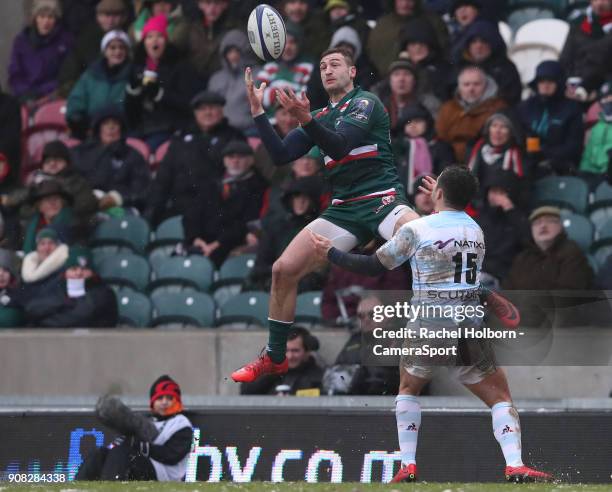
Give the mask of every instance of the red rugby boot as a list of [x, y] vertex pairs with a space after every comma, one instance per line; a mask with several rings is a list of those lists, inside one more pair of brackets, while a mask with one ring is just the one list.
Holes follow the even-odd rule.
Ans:
[[267, 374], [274, 375], [278, 375], [285, 374], [288, 370], [288, 360], [285, 358], [283, 362], [277, 364], [272, 361], [267, 353], [264, 353], [258, 358], [235, 371], [231, 374], [231, 378], [236, 382], [247, 383], [253, 382], [262, 376]]
[[391, 481], [390, 483], [412, 482], [416, 482], [417, 478], [417, 471], [416, 464], [409, 464], [400, 468], [398, 472]]
[[516, 483], [533, 482], [547, 482], [553, 480], [553, 475], [533, 469], [523, 465], [519, 467], [513, 467], [507, 466], [505, 469], [505, 477], [507, 481]]
[[520, 314], [516, 306], [506, 298], [500, 294], [489, 289], [481, 286], [480, 291], [480, 298], [483, 305], [490, 309], [506, 328], [515, 329], [520, 322]]

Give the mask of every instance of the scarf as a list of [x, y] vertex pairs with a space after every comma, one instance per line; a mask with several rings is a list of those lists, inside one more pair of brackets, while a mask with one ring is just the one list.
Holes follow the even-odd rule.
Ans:
[[415, 138], [410, 138], [410, 146], [407, 155], [408, 170], [407, 177], [407, 191], [408, 195], [414, 194], [414, 186], [416, 181], [420, 176], [427, 175], [431, 175], [433, 172], [433, 165], [428, 143], [423, 137], [419, 137]]
[[480, 159], [487, 165], [492, 166], [500, 162], [502, 170], [514, 172], [517, 176], [521, 177], [524, 175], [521, 155], [519, 149], [515, 146], [505, 146], [497, 147], [487, 143], [484, 139], [480, 139], [475, 146], [470, 156], [468, 167], [472, 173], [478, 175], [478, 168]]
[[609, 12], [600, 16], [593, 13], [592, 7], [588, 6], [585, 16], [580, 26], [582, 31], [586, 34], [595, 38], [601, 38], [612, 30], [612, 12]]
[[252, 169], [248, 169], [248, 170], [242, 173], [237, 175], [233, 175], [226, 173], [222, 181], [222, 196], [223, 200], [227, 200], [230, 197], [233, 185], [235, 183], [246, 180], [253, 176], [254, 172]]

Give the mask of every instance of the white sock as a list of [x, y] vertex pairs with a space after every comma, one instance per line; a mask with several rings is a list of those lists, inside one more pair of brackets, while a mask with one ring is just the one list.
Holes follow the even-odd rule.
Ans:
[[410, 395], [398, 395], [396, 398], [396, 417], [398, 433], [398, 437], [402, 461], [402, 465], [416, 464], [416, 452], [418, 436], [418, 432], [421, 424], [421, 408], [416, 396]]
[[493, 429], [494, 435], [500, 446], [506, 462], [506, 466], [518, 467], [523, 465], [521, 453], [521, 431], [518, 413], [510, 402], [501, 402], [496, 404], [491, 408]]

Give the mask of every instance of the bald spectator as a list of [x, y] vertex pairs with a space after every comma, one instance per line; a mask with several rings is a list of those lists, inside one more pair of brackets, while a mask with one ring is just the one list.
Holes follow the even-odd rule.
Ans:
[[444, 103], [441, 107], [436, 120], [436, 129], [438, 137], [452, 145], [457, 163], [464, 163], [466, 159], [466, 146], [477, 139], [484, 124], [491, 115], [506, 106], [505, 102], [497, 96], [497, 84], [480, 69], [476, 67], [470, 66], [463, 68], [458, 77], [458, 86], [455, 97], [451, 100]]
[[367, 45], [367, 54], [377, 69], [379, 74], [386, 74], [390, 65], [398, 55], [400, 34], [401, 31], [410, 20], [422, 19], [431, 24], [435, 31], [439, 45], [446, 49], [448, 42], [448, 34], [446, 26], [436, 14], [426, 10], [421, 0], [388, 0], [388, 13], [378, 19], [376, 26], [369, 35]]

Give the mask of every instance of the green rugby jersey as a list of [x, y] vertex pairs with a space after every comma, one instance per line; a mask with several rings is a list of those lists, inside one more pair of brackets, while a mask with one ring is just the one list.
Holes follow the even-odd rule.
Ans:
[[342, 122], [352, 124], [367, 131], [367, 134], [357, 147], [353, 149], [343, 159], [336, 161], [324, 154], [324, 173], [331, 183], [333, 203], [340, 203], [344, 200], [372, 195], [377, 196], [387, 194], [392, 194], [391, 189], [403, 198], [404, 192], [399, 180], [390, 144], [390, 121], [384, 106], [377, 96], [358, 87], [356, 87], [334, 106], [330, 102], [327, 107], [311, 112], [312, 116], [325, 127], [332, 130]]

